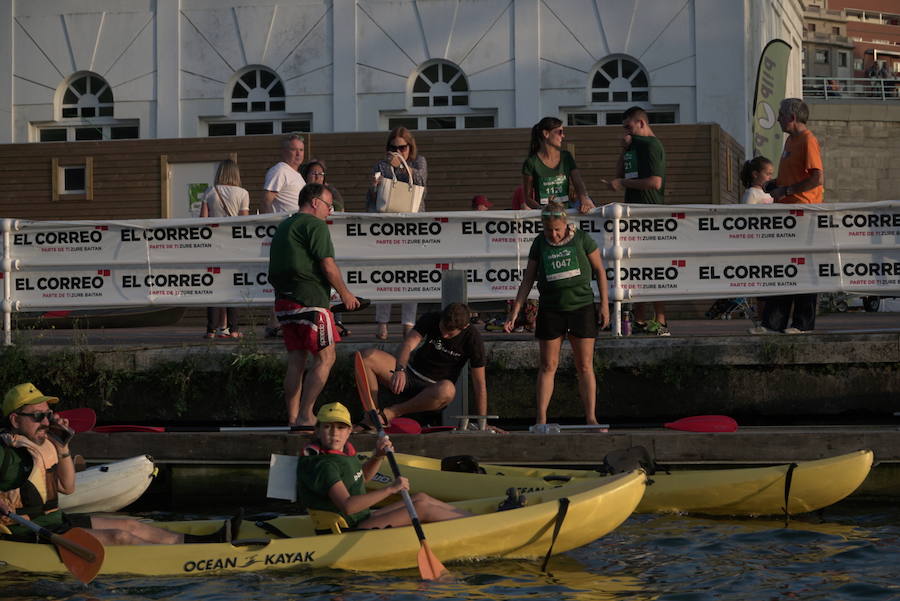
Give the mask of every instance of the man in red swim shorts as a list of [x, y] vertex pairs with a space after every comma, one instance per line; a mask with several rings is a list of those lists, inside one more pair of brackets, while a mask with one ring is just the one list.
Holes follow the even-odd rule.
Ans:
[[[336, 357], [335, 345], [340, 339], [329, 305], [331, 287], [335, 289], [348, 310], [357, 309], [359, 302], [346, 286], [334, 258], [334, 247], [325, 221], [332, 211], [332, 195], [322, 184], [308, 184], [300, 191], [298, 212], [285, 219], [276, 230], [271, 246], [268, 279], [276, 291], [275, 314], [281, 326], [288, 355], [288, 364], [284, 382], [284, 392], [289, 425], [315, 425], [314, 405], [327, 380]], [[315, 360], [304, 376], [310, 354]]]

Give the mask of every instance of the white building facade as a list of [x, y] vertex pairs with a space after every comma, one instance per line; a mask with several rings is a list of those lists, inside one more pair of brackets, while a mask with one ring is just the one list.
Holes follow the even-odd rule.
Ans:
[[414, 129], [529, 127], [546, 115], [558, 116], [571, 125], [618, 125], [623, 111], [634, 104], [646, 108], [655, 122], [682, 123], [716, 122], [747, 148], [759, 51], [773, 38], [782, 38], [793, 47], [787, 94], [801, 95], [802, 6], [799, 0], [288, 0], [0, 0], [0, 143], [135, 138], [168, 138], [281, 133], [291, 131], [334, 132], [377, 131], [401, 124]]

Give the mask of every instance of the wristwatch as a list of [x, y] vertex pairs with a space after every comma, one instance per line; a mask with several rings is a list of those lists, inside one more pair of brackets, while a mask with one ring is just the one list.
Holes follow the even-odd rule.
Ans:
[[394, 371], [398, 373], [401, 372], [405, 372], [406, 370], [406, 366], [397, 365]]

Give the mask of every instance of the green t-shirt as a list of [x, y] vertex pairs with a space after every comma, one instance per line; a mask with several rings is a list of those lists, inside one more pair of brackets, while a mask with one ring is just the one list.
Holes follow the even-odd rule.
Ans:
[[[328, 495], [329, 490], [335, 483], [342, 481], [351, 495], [360, 495], [366, 493], [362, 462], [358, 457], [332, 454], [320, 454], [307, 457], [301, 457], [298, 462], [298, 498], [307, 509], [315, 509], [340, 513], [339, 509], [334, 505]], [[349, 516], [344, 515], [350, 527], [354, 527], [370, 515], [371, 511], [367, 509]]]
[[[25, 448], [13, 448], [0, 444], [0, 491], [6, 491], [19, 488], [26, 483], [33, 466], [33, 460], [30, 453]], [[63, 520], [63, 511], [54, 511], [40, 516], [30, 516], [35, 523], [51, 530], [61, 524]], [[30, 530], [15, 523], [8, 526], [14, 536], [20, 536], [28, 534]]]
[[328, 307], [331, 287], [321, 268], [322, 259], [335, 256], [334, 248], [326, 222], [312, 215], [304, 213], [297, 213], [287, 218], [279, 225], [273, 238], [270, 253], [268, 280], [273, 286], [277, 296], [290, 299], [305, 306], [314, 307]]
[[543, 235], [536, 236], [529, 253], [529, 259], [537, 262], [537, 279], [540, 296], [540, 306], [554, 311], [572, 311], [594, 302], [594, 296], [590, 284], [592, 277], [592, 269], [587, 255], [598, 248], [596, 242], [582, 230], [576, 228], [573, 238], [566, 244], [559, 246], [551, 246]]
[[545, 165], [536, 154], [530, 156], [524, 161], [522, 171], [523, 175], [530, 175], [532, 179], [535, 199], [542, 205], [546, 204], [550, 199], [562, 203], [568, 207], [574, 207], [575, 200], [569, 196], [570, 192], [570, 173], [577, 168], [574, 158], [568, 151], [561, 151], [560, 161], [556, 168], [551, 168]]
[[664, 204], [666, 160], [665, 152], [662, 144], [657, 137], [633, 135], [630, 147], [623, 155], [624, 169], [624, 179], [641, 179], [656, 175], [663, 179], [663, 186], [658, 190], [640, 190], [625, 188], [625, 202], [630, 203], [653, 204]]

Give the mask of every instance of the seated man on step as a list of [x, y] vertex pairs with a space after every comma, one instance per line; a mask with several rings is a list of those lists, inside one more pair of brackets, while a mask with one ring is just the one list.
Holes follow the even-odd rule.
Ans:
[[[297, 469], [298, 498], [307, 509], [340, 513], [351, 528], [372, 529], [410, 525], [411, 519], [403, 501], [397, 502], [376, 510], [371, 510], [372, 506], [403, 490], [409, 490], [409, 481], [402, 476], [384, 488], [367, 492], [364, 483], [375, 476], [383, 459], [392, 446], [388, 436], [379, 438], [375, 451], [369, 460], [361, 461], [349, 440], [352, 429], [350, 413], [342, 403], [331, 403], [322, 406], [318, 413], [314, 439], [303, 450]], [[415, 493], [411, 498], [421, 522], [426, 523], [459, 518], [471, 515], [423, 493]]]
[[[30, 382], [10, 388], [2, 403], [3, 422], [0, 426], [0, 508], [9, 513], [15, 513], [57, 534], [61, 534], [75, 527], [84, 528], [106, 545], [159, 544], [174, 544], [188, 542], [226, 542], [229, 538], [229, 522], [218, 532], [208, 535], [192, 535], [176, 533], [158, 528], [137, 520], [94, 516], [83, 514], [64, 514], [58, 507], [58, 494], [72, 494], [75, 489], [75, 470], [68, 440], [54, 433], [68, 427], [68, 419], [57, 416], [49, 407], [59, 401], [58, 397], [45, 396]], [[34, 543], [36, 535], [32, 531], [0, 514], [0, 537], [5, 533], [14, 540]]]
[[474, 389], [474, 410], [476, 415], [487, 415], [487, 396], [484, 343], [477, 329], [470, 327], [470, 310], [464, 303], [451, 303], [440, 312], [434, 312], [423, 314], [404, 338], [393, 355], [376, 348], [365, 349], [361, 354], [367, 371], [373, 399], [377, 399], [379, 385], [386, 387], [394, 394], [400, 396], [402, 402], [383, 408], [383, 416], [389, 426], [391, 419], [409, 414], [441, 410], [455, 398], [457, 380], [465, 364], [469, 363]]

